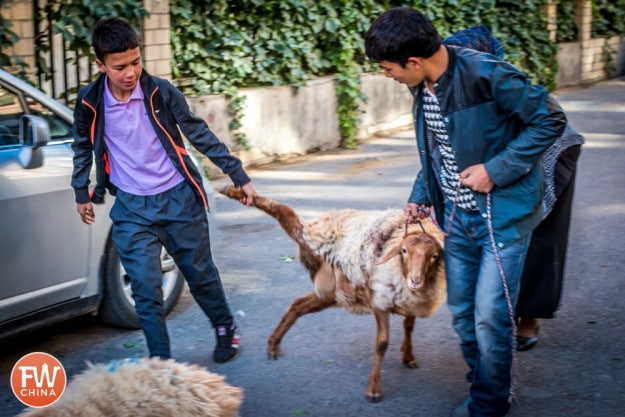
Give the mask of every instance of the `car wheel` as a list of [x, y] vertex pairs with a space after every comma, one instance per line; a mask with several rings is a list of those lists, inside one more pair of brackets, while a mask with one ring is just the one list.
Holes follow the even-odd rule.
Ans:
[[[121, 262], [117, 251], [111, 239], [109, 238], [106, 255], [105, 263], [103, 289], [103, 297], [98, 315], [106, 323], [113, 326], [134, 329], [142, 328], [137, 316], [129, 278]], [[184, 284], [184, 277], [167, 251], [163, 248], [161, 255], [161, 268], [163, 273], [162, 284], [163, 291], [164, 311], [165, 315], [169, 314], [179, 300]]]

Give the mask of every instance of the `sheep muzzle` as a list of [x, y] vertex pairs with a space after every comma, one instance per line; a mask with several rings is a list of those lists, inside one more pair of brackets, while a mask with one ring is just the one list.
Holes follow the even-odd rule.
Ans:
[[415, 290], [419, 290], [423, 285], [423, 281], [420, 277], [419, 279], [407, 278], [407, 284], [410, 289]]

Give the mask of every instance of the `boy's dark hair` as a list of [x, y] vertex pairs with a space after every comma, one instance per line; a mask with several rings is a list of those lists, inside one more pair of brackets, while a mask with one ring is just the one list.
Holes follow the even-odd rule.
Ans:
[[96, 56], [100, 61], [104, 62], [105, 57], [109, 54], [123, 52], [139, 47], [139, 38], [135, 30], [129, 23], [122, 19], [114, 17], [100, 20], [94, 26], [92, 34], [92, 46]]
[[385, 12], [374, 21], [365, 36], [365, 45], [366, 55], [374, 62], [387, 61], [397, 63], [404, 67], [410, 57], [429, 58], [438, 50], [442, 42], [442, 38], [433, 24], [424, 14], [411, 7], [396, 7]]

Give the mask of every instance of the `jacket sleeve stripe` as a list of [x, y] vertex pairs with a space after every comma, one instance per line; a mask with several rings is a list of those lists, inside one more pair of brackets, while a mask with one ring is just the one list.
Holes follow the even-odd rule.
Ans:
[[195, 181], [193, 177], [188, 170], [187, 166], [184, 161], [183, 156], [187, 154], [186, 148], [177, 146], [175, 142], [169, 133], [162, 125], [159, 121], [154, 111], [154, 101], [153, 103], [154, 96], [159, 89], [158, 86], [152, 93], [150, 97], [150, 109], [152, 116], [156, 123], [159, 127], [165, 134], [172, 145], [180, 161], [181, 165], [185, 171], [187, 178], [198, 191], [198, 193], [201, 197], [204, 205], [208, 210], [208, 203], [200, 185]]

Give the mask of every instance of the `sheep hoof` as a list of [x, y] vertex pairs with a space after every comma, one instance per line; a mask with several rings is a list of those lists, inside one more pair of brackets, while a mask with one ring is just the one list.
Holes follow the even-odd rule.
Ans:
[[267, 356], [269, 360], [277, 360], [282, 354], [280, 348], [276, 347], [272, 348], [268, 348], [267, 351]]
[[234, 187], [231, 185], [227, 185], [225, 186], [219, 190], [220, 193], [232, 199], [234, 199], [238, 200], [245, 197], [246, 196], [244, 191], [239, 187]]
[[404, 361], [404, 365], [408, 368], [415, 369], [419, 367], [419, 366], [416, 360], [413, 360], [409, 361]]
[[383, 396], [381, 393], [377, 393], [375, 394], [366, 394], [366, 398], [368, 402], [373, 403], [377, 403], [383, 400]]

